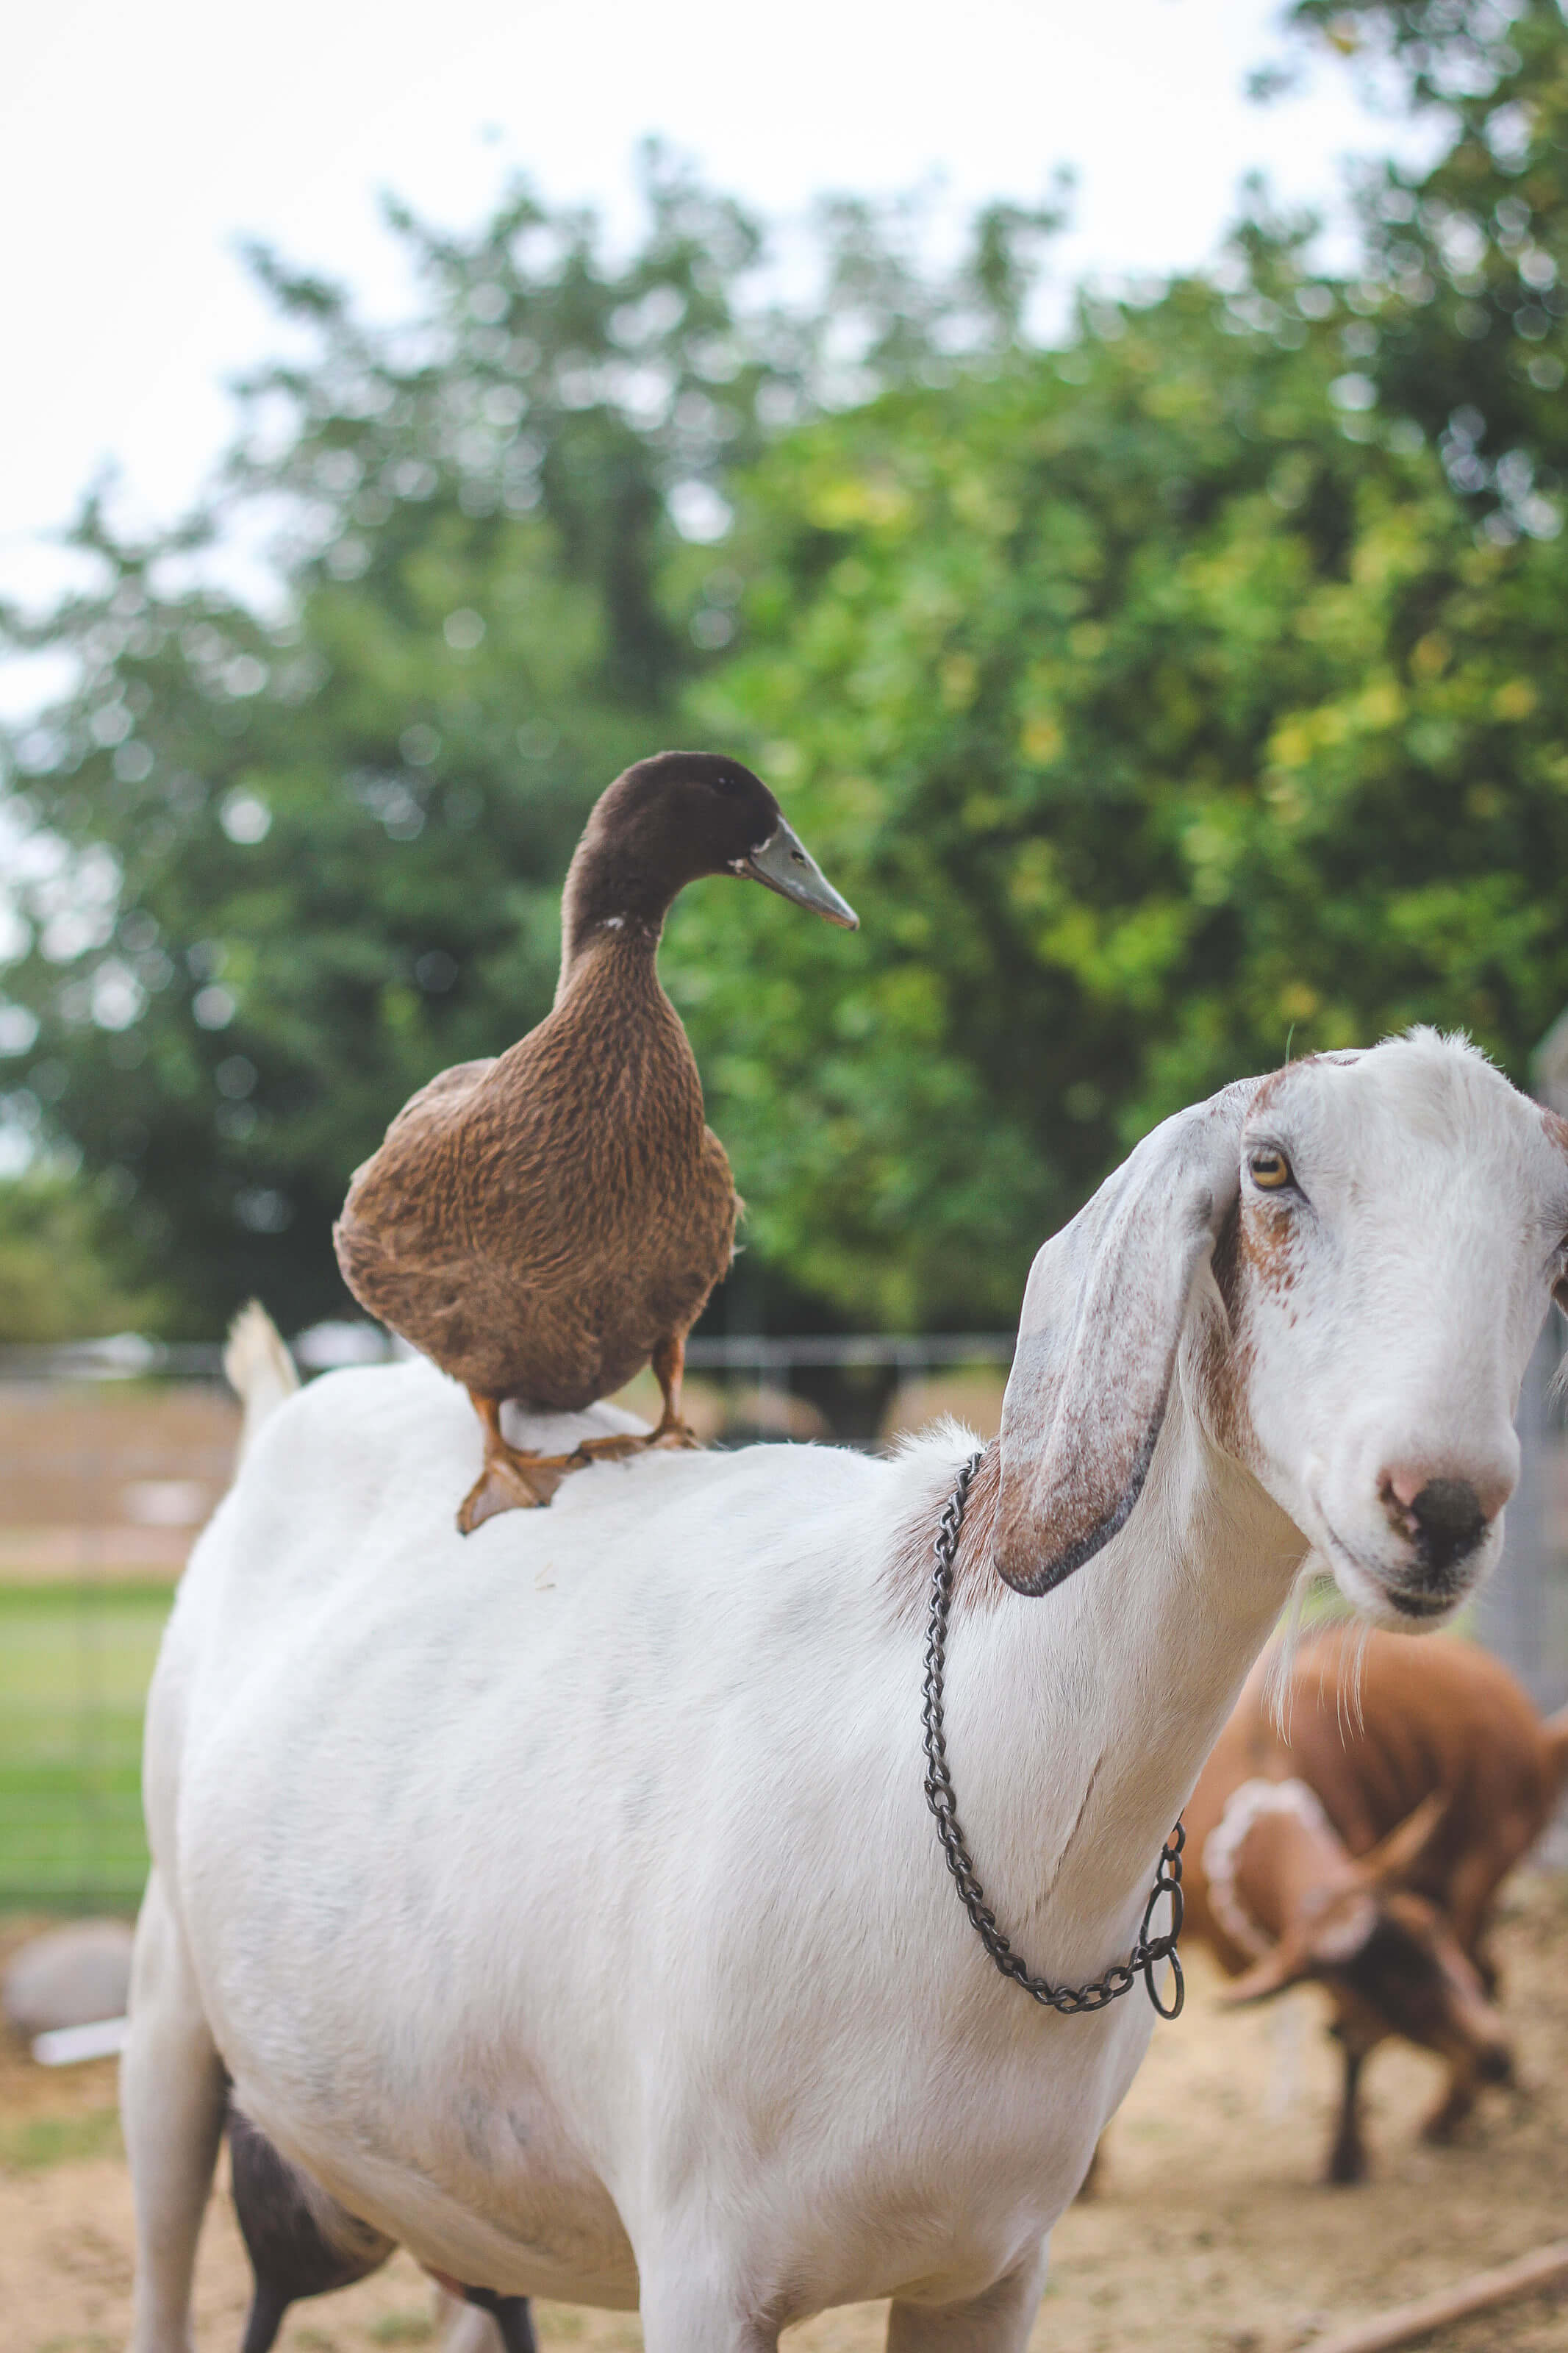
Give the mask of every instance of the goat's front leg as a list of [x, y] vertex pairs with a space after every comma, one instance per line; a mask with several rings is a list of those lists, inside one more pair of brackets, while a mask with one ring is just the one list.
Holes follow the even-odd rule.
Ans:
[[640, 2307], [645, 2353], [777, 2353], [778, 2333], [776, 2326], [747, 2313], [720, 2284], [693, 2279], [687, 2281], [644, 2282]]
[[1340, 2117], [1331, 2152], [1326, 2179], [1331, 2184], [1350, 2186], [1366, 2178], [1367, 2163], [1359, 2118], [1359, 2083], [1367, 2052], [1346, 2039], [1343, 2052], [1343, 2075]]
[[759, 2296], [744, 2256], [727, 2243], [721, 2226], [710, 2228], [700, 2212], [668, 2219], [650, 2244], [635, 2241], [640, 2284], [640, 2312], [645, 2353], [777, 2353], [780, 2319], [758, 2309]]
[[435, 2320], [441, 2353], [505, 2353], [502, 2337], [496, 2322], [488, 2312], [447, 2294], [445, 2290], [437, 2290]]
[[1477, 2105], [1480, 2070], [1472, 2057], [1450, 2063], [1448, 2082], [1444, 2097], [1422, 2125], [1422, 2137], [1429, 2142], [1442, 2146], [1453, 2140]]
[[190, 2301], [197, 2238], [210, 2191], [222, 2130], [227, 2084], [207, 2025], [182, 1934], [155, 1869], [150, 1878], [137, 1926], [130, 2003], [130, 2034], [121, 2073], [121, 2104], [135, 2209], [136, 2256], [130, 2353], [192, 2353]]
[[1043, 2239], [1034, 2255], [980, 2295], [965, 2303], [942, 2306], [921, 2306], [894, 2300], [890, 2307], [887, 2340], [888, 2353], [1023, 2353], [1044, 2291], [1049, 2242]]
[[[473, 2351], [497, 2341], [504, 2353], [538, 2353], [529, 2299], [474, 2286], [464, 2287], [444, 2272], [432, 2271], [432, 2275], [449, 2302], [455, 2301], [481, 2315], [487, 2320], [491, 2335], [472, 2337]], [[446, 2351], [451, 2353], [455, 2331]]]

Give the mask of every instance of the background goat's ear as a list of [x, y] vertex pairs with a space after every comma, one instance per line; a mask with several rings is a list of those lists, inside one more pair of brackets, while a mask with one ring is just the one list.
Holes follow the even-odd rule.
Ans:
[[1148, 1136], [1072, 1222], [1040, 1250], [1031, 1270], [1002, 1415], [1000, 1488], [994, 1546], [996, 1567], [1006, 1582], [1030, 1596], [1047, 1593], [1100, 1549], [1122, 1526], [1138, 1500], [1163, 1419], [1182, 1327], [1194, 1282], [1237, 1195], [1241, 1126], [1258, 1082], [1248, 1080], [1167, 1121]]

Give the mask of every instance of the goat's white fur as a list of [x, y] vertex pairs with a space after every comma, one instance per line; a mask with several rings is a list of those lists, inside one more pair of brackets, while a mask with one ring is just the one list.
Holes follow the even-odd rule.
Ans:
[[[969, 1439], [938, 1431], [887, 1462], [812, 1447], [645, 1457], [568, 1480], [547, 1512], [504, 1515], [464, 1543], [451, 1526], [479, 1443], [462, 1392], [421, 1364], [329, 1377], [272, 1414], [191, 1564], [164, 1645], [151, 1704], [144, 1789], [155, 1868], [142, 1915], [124, 2096], [142, 2242], [133, 2353], [185, 2353], [190, 2255], [211, 2163], [215, 2082], [342, 2201], [447, 2273], [510, 2291], [641, 2310], [649, 2353], [763, 2353], [784, 2322], [830, 2304], [889, 2295], [894, 2353], [1014, 2353], [1026, 2339], [1043, 2279], [1046, 2239], [1135, 2072], [1152, 2026], [1142, 1991], [1098, 2016], [1044, 2013], [993, 1969], [955, 1899], [922, 1798], [921, 1599], [891, 1577], [903, 1533], [933, 1525]], [[1468, 1049], [1422, 1035], [1350, 1060], [1300, 1064], [1265, 1087], [1264, 1134], [1291, 1152], [1306, 1188], [1289, 1290], [1239, 1273], [1226, 1310], [1203, 1247], [1237, 1201], [1257, 1090], [1234, 1090], [1158, 1133], [1037, 1263], [1005, 1436], [1020, 1514], [1033, 1507], [1027, 1458], [1068, 1427], [1100, 1441], [1073, 1367], [1116, 1356], [1075, 1323], [1089, 1276], [1129, 1358], [1174, 1347], [1170, 1398], [1141, 1502], [1104, 1550], [1049, 1597], [959, 1609], [949, 1651], [948, 1738], [967, 1831], [1001, 1921], [1034, 1968], [1067, 1982], [1096, 1976], [1131, 1946], [1159, 1850], [1312, 1542], [1334, 1530], [1341, 1582], [1382, 1616], [1412, 1589], [1411, 1555], [1376, 1496], [1377, 1466], [1420, 1440], [1445, 1475], [1503, 1476], [1519, 1382], [1563, 1256], [1568, 1162], [1538, 1113]], [[1194, 1268], [1158, 1314], [1139, 1282], [1173, 1249]]]

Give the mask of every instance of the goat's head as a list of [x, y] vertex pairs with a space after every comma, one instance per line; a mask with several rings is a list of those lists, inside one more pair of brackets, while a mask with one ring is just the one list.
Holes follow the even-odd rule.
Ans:
[[1159, 1434], [1184, 1335], [1190, 1396], [1212, 1441], [1244, 1463], [1331, 1566], [1348, 1599], [1376, 1621], [1407, 1626], [1449, 1616], [1495, 1559], [1520, 1456], [1511, 1423], [1524, 1369], [1553, 1287], [1568, 1278], [1568, 1129], [1521, 1095], [1468, 1045], [1419, 1030], [1361, 1054], [1322, 1055], [1233, 1087], [1156, 1129], [1034, 1262], [1004, 1409], [995, 1558], [1002, 1575], [1022, 1592], [1045, 1593], [1106, 1544], [1135, 1507]]
[[1278, 1943], [1224, 1991], [1222, 2000], [1232, 2006], [1262, 2001], [1302, 1981], [1321, 1981], [1333, 1992], [1340, 2011], [1341, 2030], [1354, 2047], [1367, 2051], [1390, 2031], [1431, 2050], [1485, 2082], [1507, 2082], [1512, 2070], [1511, 2047], [1478, 1971], [1440, 1907], [1404, 1884], [1442, 1816], [1444, 1799], [1432, 1795], [1343, 1877], [1320, 1889], [1306, 1890]]

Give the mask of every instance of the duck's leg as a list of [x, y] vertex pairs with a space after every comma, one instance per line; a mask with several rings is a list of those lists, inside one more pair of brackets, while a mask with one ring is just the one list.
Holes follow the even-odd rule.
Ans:
[[685, 1335], [675, 1335], [660, 1343], [652, 1358], [652, 1368], [659, 1383], [663, 1402], [661, 1420], [649, 1438], [649, 1445], [666, 1444], [679, 1448], [699, 1448], [701, 1442], [684, 1419], [681, 1410], [685, 1352]]
[[674, 1448], [699, 1448], [701, 1442], [681, 1417], [680, 1405], [685, 1350], [684, 1335], [674, 1335], [658, 1344], [650, 1362], [662, 1394], [663, 1407], [660, 1421], [650, 1432], [617, 1434], [581, 1441], [570, 1460], [574, 1467], [584, 1467], [593, 1461], [617, 1460], [660, 1444]]
[[500, 1399], [470, 1389], [468, 1395], [484, 1430], [484, 1457], [482, 1473], [459, 1507], [457, 1524], [460, 1533], [469, 1535], [488, 1519], [508, 1510], [548, 1505], [561, 1480], [574, 1465], [573, 1457], [533, 1455], [513, 1448], [502, 1435], [500, 1420]]
[[458, 1511], [458, 1526], [464, 1535], [470, 1534], [487, 1520], [507, 1510], [546, 1506], [564, 1477], [598, 1461], [624, 1459], [656, 1445], [693, 1449], [700, 1442], [683, 1419], [679, 1410], [684, 1366], [684, 1335], [673, 1335], [659, 1343], [651, 1360], [664, 1402], [660, 1421], [652, 1431], [616, 1434], [584, 1440], [569, 1455], [542, 1456], [516, 1450], [503, 1438], [500, 1422], [500, 1399], [470, 1389], [468, 1395], [485, 1432], [483, 1470]]

